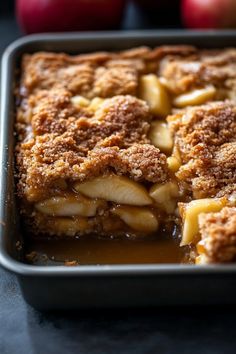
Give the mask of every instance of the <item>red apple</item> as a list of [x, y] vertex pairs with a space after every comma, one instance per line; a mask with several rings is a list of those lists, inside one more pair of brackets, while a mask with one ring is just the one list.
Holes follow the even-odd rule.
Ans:
[[182, 4], [181, 8], [182, 18], [183, 23], [187, 28], [200, 29], [211, 29], [232, 28], [236, 27], [236, 0], [182, 0]]
[[87, 30], [97, 30], [114, 28], [119, 25], [121, 20], [125, 3], [125, 0], [16, 0], [16, 11], [19, 24], [22, 29], [25, 33], [48, 32]]

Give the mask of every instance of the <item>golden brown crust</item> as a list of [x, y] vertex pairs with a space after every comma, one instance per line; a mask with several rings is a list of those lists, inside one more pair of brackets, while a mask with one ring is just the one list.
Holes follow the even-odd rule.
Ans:
[[157, 70], [159, 62], [163, 56], [174, 54], [178, 57], [184, 57], [197, 50], [193, 47], [189, 46], [164, 46], [152, 50], [146, 47], [137, 48], [119, 53], [107, 53], [105, 52], [73, 56], [62, 54], [39, 52], [32, 55], [24, 55], [22, 63], [22, 75], [20, 92], [23, 97], [41, 90], [56, 88], [63, 88], [74, 94], [90, 98], [98, 96], [105, 97], [110, 97], [117, 95], [136, 94], [139, 73], [149, 72], [150, 68]]
[[[17, 127], [18, 136], [17, 155], [18, 177], [18, 193], [24, 202], [27, 210], [22, 210], [29, 218], [32, 228], [53, 234], [57, 227], [60, 235], [60, 218], [47, 217], [34, 210], [33, 203], [72, 190], [75, 181], [82, 181], [103, 175], [112, 174], [123, 175], [144, 184], [147, 191], [152, 183], [164, 183], [170, 179], [177, 179], [181, 192], [180, 200], [186, 202], [193, 198], [218, 197], [227, 196], [230, 205], [235, 205], [236, 195], [236, 107], [233, 101], [236, 95], [236, 49], [214, 50], [199, 50], [191, 46], [163, 46], [152, 49], [145, 47], [114, 53], [102, 52], [75, 56], [42, 52], [23, 56], [20, 84], [18, 92]], [[147, 103], [137, 98], [141, 93], [139, 85], [140, 76], [151, 73], [163, 77], [160, 81], [167, 98], [174, 107], [177, 95], [210, 84], [215, 86], [216, 95], [209, 99], [220, 100], [230, 97], [231, 101], [214, 102], [177, 111], [173, 109], [168, 121], [174, 140], [174, 154], [182, 164], [176, 173], [168, 171], [166, 155], [153, 145], [148, 137], [152, 120], [158, 118], [151, 114]], [[124, 224], [118, 217], [100, 214], [90, 218], [72, 217], [72, 230], [84, 226], [83, 234], [97, 228], [98, 233], [116, 223], [118, 228], [125, 229]], [[215, 217], [216, 230], [222, 215]], [[207, 233], [211, 235], [212, 226], [210, 221]], [[83, 103], [78, 104], [79, 96], [82, 96]], [[95, 96], [99, 102], [96, 107]], [[226, 229], [230, 229], [226, 220]], [[68, 221], [65, 217], [65, 226]]]
[[30, 201], [37, 200], [47, 194], [54, 193], [53, 183], [60, 178], [68, 180], [85, 180], [114, 170], [119, 174], [126, 174], [135, 180], [157, 182], [162, 182], [168, 177], [166, 158], [158, 149], [148, 143], [147, 134], [149, 127], [150, 114], [147, 106], [143, 101], [131, 96], [116, 96], [105, 101], [92, 117], [86, 116], [76, 118], [81, 112], [72, 116], [73, 110], [67, 94], [63, 96], [61, 91], [52, 91], [50, 97], [43, 97], [39, 102], [32, 119], [32, 124], [34, 135], [32, 139], [24, 141], [19, 145], [18, 163], [21, 177], [19, 185], [21, 195], [27, 197]]
[[169, 87], [174, 94], [179, 94], [197, 87], [201, 87], [212, 84], [218, 89], [218, 98], [221, 99], [227, 98], [234, 99], [236, 90], [236, 50], [233, 48], [222, 50], [214, 50], [208, 51], [204, 50], [195, 52], [186, 57], [181, 58], [177, 58], [174, 56], [165, 57], [161, 63], [159, 74], [167, 79]]
[[168, 118], [169, 123], [175, 138], [175, 148], [179, 153], [182, 161], [182, 165], [176, 175], [180, 181], [188, 185], [188, 188], [195, 198], [214, 197], [221, 189], [236, 183], [236, 161], [235, 157], [236, 151], [236, 106], [230, 102], [215, 102], [201, 106], [189, 108], [178, 114]]
[[199, 246], [198, 246], [200, 250], [203, 250], [203, 259], [205, 263], [219, 263], [234, 262], [236, 259], [236, 208], [224, 207], [220, 212], [216, 213], [200, 214], [199, 219], [200, 230], [201, 240]]
[[132, 66], [132, 63], [127, 62], [123, 61], [123, 63], [117, 63], [109, 67], [100, 67], [96, 69], [95, 74], [93, 92], [93, 96], [97, 96], [106, 98], [107, 97], [111, 97], [115, 95], [127, 95], [125, 94], [135, 95], [137, 94], [138, 80], [138, 74], [136, 68]]
[[[65, 89], [75, 95], [82, 95], [90, 98], [98, 96], [105, 97], [111, 97], [120, 94], [134, 94], [137, 86], [137, 69], [127, 59], [125, 65], [116, 67], [115, 65], [108, 67], [104, 66], [98, 66], [99, 62], [93, 60], [83, 62], [79, 56], [77, 62], [74, 58], [64, 55], [58, 55], [52, 54], [38, 53], [30, 57], [25, 58], [22, 69], [25, 74], [22, 78], [21, 88], [21, 94], [24, 95], [35, 93], [39, 90], [56, 89]], [[119, 76], [117, 70], [121, 71]], [[104, 57], [108, 59], [109, 55]]]

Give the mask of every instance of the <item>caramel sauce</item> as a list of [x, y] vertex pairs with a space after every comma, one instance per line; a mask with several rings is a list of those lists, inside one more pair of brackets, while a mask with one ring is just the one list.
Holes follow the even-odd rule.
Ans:
[[121, 264], [153, 264], [176, 263], [180, 263], [184, 257], [183, 249], [179, 247], [179, 241], [176, 229], [172, 227], [172, 230], [168, 231], [164, 229], [152, 238], [148, 237], [140, 239], [107, 239], [88, 236], [78, 239], [56, 239], [50, 238], [38, 239], [30, 237], [26, 240], [25, 255], [25, 261], [32, 264], [43, 265], [60, 265], [64, 264], [73, 265], [98, 265]]

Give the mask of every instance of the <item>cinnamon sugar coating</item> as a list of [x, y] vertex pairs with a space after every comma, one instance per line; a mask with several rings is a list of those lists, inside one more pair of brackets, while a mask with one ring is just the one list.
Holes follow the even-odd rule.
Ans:
[[204, 250], [204, 263], [220, 263], [235, 262], [236, 258], [236, 208], [224, 207], [220, 212], [216, 213], [200, 214], [199, 219], [200, 231], [201, 239], [202, 239], [200, 243]]
[[21, 87], [20, 91], [22, 96], [27, 96], [40, 90], [50, 90], [53, 88], [63, 88], [75, 95], [80, 95], [90, 98], [98, 96], [103, 97], [111, 97], [115, 95], [124, 95], [128, 94], [133, 95], [137, 94], [138, 79], [139, 73], [146, 73], [152, 71], [157, 71], [159, 63], [162, 57], [167, 55], [174, 54], [179, 58], [187, 56], [197, 50], [191, 46], [164, 46], [152, 50], [146, 47], [141, 47], [118, 53], [113, 53], [103, 52], [83, 55], [71, 56], [64, 54], [60, 54], [41, 52], [36, 53], [32, 55], [24, 55], [22, 63], [22, 68]]
[[180, 94], [195, 88], [206, 86], [210, 84], [214, 85], [217, 89], [217, 95], [218, 99], [223, 99], [227, 98], [235, 100], [236, 94], [236, 49], [232, 48], [222, 50], [200, 50], [185, 57], [177, 58], [174, 56], [169, 56], [164, 58], [160, 66], [159, 74], [167, 79], [170, 90], [175, 94]]
[[236, 181], [236, 107], [232, 102], [215, 102], [196, 107], [188, 108], [182, 112], [168, 118], [169, 123], [175, 138], [175, 148], [179, 153], [182, 161], [182, 165], [176, 175], [179, 180], [185, 184], [185, 188], [188, 188], [189, 192], [196, 198], [215, 197], [222, 189], [229, 188], [233, 191]]
[[33, 138], [21, 142], [18, 146], [18, 164], [20, 172], [19, 193], [30, 201], [34, 201], [55, 193], [54, 183], [60, 179], [71, 180], [83, 180], [92, 178], [96, 176], [114, 172], [121, 175], [125, 174], [138, 181], [163, 182], [168, 178], [166, 156], [148, 142], [147, 135], [149, 127], [150, 115], [146, 103], [132, 96], [116, 96], [105, 101], [92, 117], [90, 113], [82, 115], [80, 111], [74, 114], [67, 94], [57, 90], [52, 90], [48, 96], [39, 101], [36, 94], [37, 107], [32, 117]]
[[[145, 47], [114, 53], [104, 52], [73, 56], [62, 54], [40, 52], [30, 55], [23, 55], [20, 82], [17, 95], [17, 125], [18, 143], [16, 148], [18, 180], [18, 194], [22, 201], [21, 212], [25, 214], [31, 229], [58, 235], [64, 231], [56, 231], [56, 223], [61, 218], [47, 217], [34, 209], [34, 203], [72, 190], [74, 182], [89, 180], [99, 176], [113, 174], [125, 176], [144, 185], [148, 189], [154, 183], [164, 183], [170, 180], [177, 181], [181, 192], [180, 201], [187, 202], [192, 199], [218, 197], [227, 197], [230, 205], [235, 205], [236, 194], [236, 106], [234, 102], [236, 95], [236, 49], [214, 50], [199, 50], [191, 46], [164, 46], [152, 49]], [[141, 76], [150, 73], [163, 78], [159, 81], [173, 107], [175, 96], [197, 88], [214, 85], [216, 94], [212, 97], [215, 101], [200, 106], [190, 107], [178, 111], [173, 108], [172, 113], [167, 119], [174, 142], [174, 155], [182, 161], [178, 171], [168, 172], [167, 156], [151, 143], [148, 137], [152, 121], [161, 118], [151, 114], [147, 103], [140, 99], [139, 81]], [[224, 208], [222, 212], [201, 216], [201, 234], [209, 246], [207, 250], [208, 262], [235, 260], [235, 241], [233, 237], [235, 208]], [[75, 224], [73, 236], [77, 235], [76, 227], [84, 225], [81, 234], [90, 232], [95, 229], [106, 232], [105, 228], [117, 223], [117, 230], [125, 230], [125, 223], [118, 218], [110, 215], [108, 210], [102, 210], [100, 214], [90, 218], [67, 218], [64, 222], [72, 219]], [[153, 203], [153, 207], [157, 212], [159, 207]], [[162, 222], [167, 221], [164, 214]], [[93, 98], [99, 98], [95, 104]]]

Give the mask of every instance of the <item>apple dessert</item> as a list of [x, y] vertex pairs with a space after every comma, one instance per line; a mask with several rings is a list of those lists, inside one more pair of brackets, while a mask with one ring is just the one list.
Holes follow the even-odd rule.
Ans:
[[143, 47], [117, 53], [97, 53], [73, 56], [62, 54], [40, 52], [22, 57], [20, 84], [17, 91], [17, 119], [16, 127], [18, 140], [16, 148], [18, 191], [23, 218], [27, 229], [36, 237], [48, 236], [61, 238], [66, 237], [78, 238], [94, 234], [100, 237], [115, 238], [127, 237], [131, 238], [158, 237], [159, 230], [172, 225], [179, 232], [179, 246], [184, 248], [190, 262], [203, 263], [228, 262], [236, 260], [236, 106], [236, 49], [214, 50], [199, 50], [190, 46], [164, 46], [153, 49]]

